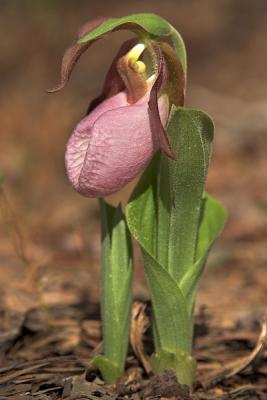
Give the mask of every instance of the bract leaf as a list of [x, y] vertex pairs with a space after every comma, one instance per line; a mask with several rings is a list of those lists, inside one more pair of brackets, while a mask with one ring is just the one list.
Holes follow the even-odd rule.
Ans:
[[137, 30], [145, 32], [153, 36], [167, 36], [171, 34], [172, 28], [170, 24], [165, 20], [159, 16], [155, 14], [149, 13], [137, 13], [139, 14], [134, 14], [120, 18], [111, 18], [102, 23], [102, 24], [92, 31], [86, 34], [78, 40], [81, 43], [83, 43], [97, 39], [107, 33], [123, 29], [127, 29], [135, 31]]
[[185, 46], [181, 36], [170, 23], [158, 15], [150, 13], [139, 13], [120, 18], [113, 18], [109, 19], [104, 22], [94, 30], [86, 34], [79, 39], [79, 43], [86, 43], [86, 42], [98, 39], [107, 33], [122, 29], [127, 29], [135, 32], [144, 33], [151, 36], [152, 38], [156, 38], [169, 36], [172, 41], [183, 68], [185, 76], [187, 71], [187, 59]]

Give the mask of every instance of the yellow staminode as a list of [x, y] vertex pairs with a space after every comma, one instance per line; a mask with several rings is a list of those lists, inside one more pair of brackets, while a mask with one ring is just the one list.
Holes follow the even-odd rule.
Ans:
[[128, 64], [135, 72], [139, 73], [143, 73], [146, 71], [146, 67], [145, 63], [139, 60], [138, 60], [141, 54], [142, 54], [146, 47], [144, 44], [140, 43], [136, 45], [128, 52], [127, 56], [128, 60]]

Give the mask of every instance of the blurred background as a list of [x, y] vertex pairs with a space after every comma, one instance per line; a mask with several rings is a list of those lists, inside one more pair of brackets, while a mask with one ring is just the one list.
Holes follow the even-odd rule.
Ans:
[[[266, 308], [267, 282], [266, 262], [267, 212], [267, 87], [266, 82], [267, 60], [267, 2], [263, 0], [164, 0], [107, 1], [65, 0], [0, 0], [0, 71], [1, 81], [0, 104], [0, 170], [5, 179], [1, 194], [0, 251], [0, 294], [2, 308], [22, 313], [36, 306], [41, 298], [45, 304], [76, 304], [82, 301], [97, 303], [99, 292], [99, 218], [97, 201], [85, 198], [75, 193], [67, 181], [64, 169], [64, 154], [66, 142], [76, 124], [84, 114], [91, 99], [99, 93], [105, 73], [120, 43], [131, 35], [126, 32], [115, 33], [92, 46], [80, 60], [65, 91], [50, 96], [45, 91], [59, 81], [61, 58], [65, 49], [75, 39], [78, 28], [85, 22], [98, 16], [121, 16], [136, 12], [156, 12], [173, 24], [183, 36], [187, 47], [189, 67], [187, 105], [206, 111], [214, 118], [216, 129], [213, 155], [208, 180], [208, 190], [222, 201], [229, 211], [229, 219], [223, 234], [211, 253], [206, 273], [199, 292], [198, 305], [207, 304], [209, 310], [227, 323], [231, 313], [241, 314]], [[138, 261], [135, 286], [135, 297], [146, 300], [147, 294], [141, 267]], [[38, 297], [29, 285], [29, 275], [38, 292]]]

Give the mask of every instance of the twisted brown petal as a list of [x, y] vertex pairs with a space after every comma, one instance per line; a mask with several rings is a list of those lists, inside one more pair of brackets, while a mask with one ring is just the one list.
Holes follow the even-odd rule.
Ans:
[[157, 77], [152, 87], [150, 95], [149, 104], [148, 102], [149, 110], [150, 122], [152, 131], [157, 141], [159, 146], [165, 154], [169, 157], [175, 161], [176, 157], [171, 148], [168, 136], [162, 124], [160, 117], [158, 105], [158, 94], [161, 88], [167, 79], [167, 68], [161, 49], [154, 41], [151, 45], [156, 60], [157, 68]]

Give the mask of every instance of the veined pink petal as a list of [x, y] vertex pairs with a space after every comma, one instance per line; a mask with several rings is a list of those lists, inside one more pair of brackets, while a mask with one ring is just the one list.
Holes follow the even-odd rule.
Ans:
[[[126, 92], [121, 92], [105, 101], [98, 106], [78, 124], [67, 145], [66, 158], [66, 167], [69, 180], [77, 191], [88, 197], [102, 197], [113, 193], [119, 190], [129, 182], [144, 169], [159, 146], [152, 132], [148, 109], [150, 90], [146, 95], [133, 105], [128, 105]], [[165, 127], [168, 117], [168, 97], [164, 95], [158, 99], [160, 118]]]

